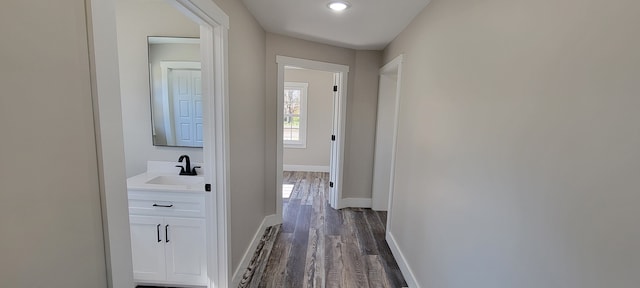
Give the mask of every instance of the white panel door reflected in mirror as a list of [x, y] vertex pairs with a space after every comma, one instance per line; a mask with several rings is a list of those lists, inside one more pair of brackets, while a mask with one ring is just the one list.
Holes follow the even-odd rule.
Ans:
[[203, 119], [202, 108], [202, 95], [200, 53], [200, 40], [196, 38], [164, 37], [148, 37], [148, 47], [151, 95], [152, 133], [153, 145], [160, 146], [203, 147], [202, 123]]

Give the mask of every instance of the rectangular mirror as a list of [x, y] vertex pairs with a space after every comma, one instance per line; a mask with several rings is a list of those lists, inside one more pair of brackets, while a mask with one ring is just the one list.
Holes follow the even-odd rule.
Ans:
[[200, 40], [196, 38], [166, 37], [147, 37], [148, 46], [151, 116], [153, 146], [203, 147], [203, 137], [202, 128], [203, 118], [202, 109], [200, 47]]

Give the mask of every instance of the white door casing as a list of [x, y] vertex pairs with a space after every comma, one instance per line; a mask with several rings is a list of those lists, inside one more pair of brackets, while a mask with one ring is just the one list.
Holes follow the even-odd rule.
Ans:
[[398, 123], [398, 114], [400, 102], [400, 89], [403, 55], [400, 55], [382, 67], [379, 71], [380, 76], [379, 81], [378, 111], [377, 115], [376, 136], [374, 160], [374, 175], [372, 189], [372, 208], [376, 210], [388, 211], [387, 227], [392, 214], [391, 208], [393, 196], [397, 131]]
[[390, 186], [391, 165], [391, 161], [393, 134], [393, 128], [395, 120], [395, 105], [397, 81], [397, 74], [381, 74], [379, 78], [379, 90], [375, 145], [374, 162], [374, 171], [372, 187], [372, 209], [379, 211], [387, 211], [388, 207], [388, 198]]

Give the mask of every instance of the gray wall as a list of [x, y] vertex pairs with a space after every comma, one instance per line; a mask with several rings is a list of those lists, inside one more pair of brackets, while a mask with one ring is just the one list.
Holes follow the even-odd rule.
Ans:
[[349, 87], [351, 99], [348, 100], [347, 119], [344, 172], [343, 198], [372, 198], [373, 170], [377, 105], [379, 82], [378, 70], [382, 65], [382, 51], [356, 51], [355, 60], [355, 75], [349, 75], [354, 77], [354, 86]]
[[176, 9], [164, 1], [124, 0], [116, 0], [116, 12], [122, 105], [122, 112], [124, 132], [126, 168], [127, 176], [130, 177], [146, 171], [146, 164], [148, 160], [176, 161], [181, 154], [189, 154], [194, 161], [203, 162], [202, 148], [169, 147], [153, 146], [152, 140], [149, 75], [147, 36], [199, 37], [199, 26]]
[[638, 174], [640, 170], [640, 102], [638, 81], [640, 74], [639, 2], [623, 0], [601, 1], [544, 0], [534, 1], [488, 1], [434, 0], [385, 51], [385, 63], [401, 53], [406, 55], [402, 79], [395, 187], [391, 217], [391, 231], [422, 287], [466, 288], [471, 287], [626, 288], [637, 287], [640, 282], [640, 211], [640, 184]]
[[299, 165], [322, 166], [328, 167], [330, 163], [331, 142], [329, 136], [332, 130], [333, 96], [333, 73], [324, 71], [311, 70], [305, 69], [285, 69], [284, 78], [286, 82], [301, 82], [308, 83], [307, 108], [307, 137], [306, 148], [284, 148], [283, 155], [284, 165]]
[[371, 198], [373, 147], [375, 139], [375, 120], [378, 82], [377, 71], [380, 66], [382, 55], [382, 51], [359, 51], [322, 44], [271, 33], [266, 33], [266, 119], [265, 123], [266, 133], [266, 159], [265, 208], [268, 215], [276, 212], [276, 143], [276, 114], [277, 74], [276, 55], [285, 56], [345, 65], [350, 67], [348, 83], [346, 130], [343, 194], [343, 198]]
[[0, 102], [0, 222], [1, 231], [0, 242], [0, 287], [94, 287], [101, 288], [107, 285], [99, 189], [90, 77], [90, 71], [84, 1], [62, 0], [51, 4], [35, 1], [4, 0], [0, 12], [0, 52], [3, 68], [0, 72], [0, 85], [2, 91]]

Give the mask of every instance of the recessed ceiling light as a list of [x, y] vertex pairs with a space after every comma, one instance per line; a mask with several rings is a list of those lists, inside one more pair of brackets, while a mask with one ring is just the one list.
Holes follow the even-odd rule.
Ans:
[[328, 7], [332, 10], [338, 12], [340, 12], [346, 9], [350, 6], [348, 2], [339, 1], [329, 2]]

